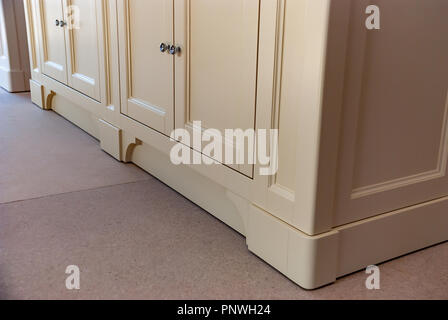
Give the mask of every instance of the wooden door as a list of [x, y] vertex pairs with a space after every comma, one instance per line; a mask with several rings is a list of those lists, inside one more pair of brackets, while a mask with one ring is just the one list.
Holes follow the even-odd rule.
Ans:
[[[260, 15], [260, 0], [175, 0], [175, 34], [176, 44], [181, 47], [182, 52], [176, 59], [176, 127], [181, 128], [186, 127], [194, 131], [193, 121], [202, 121], [202, 129], [219, 129], [223, 134], [225, 129], [255, 129], [255, 124], [257, 85], [259, 19]], [[246, 175], [253, 177], [253, 166], [248, 164], [231, 166]], [[234, 145], [234, 149], [247, 149], [246, 145], [239, 145], [234, 141], [226, 141]]]
[[67, 71], [66, 52], [65, 31], [65, 27], [60, 25], [59, 21], [64, 21], [63, 0], [40, 0], [41, 27], [42, 43], [41, 49], [42, 65], [42, 72], [46, 75], [65, 84], [67, 83]]
[[66, 29], [67, 65], [68, 75], [68, 85], [74, 89], [98, 101], [101, 101], [100, 71], [100, 61], [105, 59], [104, 54], [104, 44], [102, 10], [102, 0], [67, 0], [66, 13], [68, 25]]
[[[448, 195], [447, 160], [448, 156], [448, 38], [444, 31], [448, 29], [448, 2], [444, 0], [413, 1], [405, 0], [381, 1], [353, 0], [351, 11], [346, 75], [339, 174], [337, 191], [335, 224], [340, 225], [414, 205]], [[368, 31], [365, 27], [365, 9], [370, 3], [381, 7], [381, 30]]]
[[174, 56], [166, 52], [160, 52], [161, 43], [168, 45], [173, 45], [173, 0], [124, 0], [119, 2], [120, 50], [122, 97], [122, 113], [162, 133], [169, 135], [174, 127]]

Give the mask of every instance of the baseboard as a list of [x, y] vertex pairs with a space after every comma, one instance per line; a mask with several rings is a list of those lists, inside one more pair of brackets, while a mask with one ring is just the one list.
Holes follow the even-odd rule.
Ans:
[[448, 240], [448, 196], [436, 200], [392, 212], [337, 228], [339, 235], [339, 260], [337, 273], [339, 277], [346, 275], [364, 268], [367, 266], [377, 264]]
[[132, 162], [169, 186], [235, 230], [243, 235], [246, 235], [245, 216], [246, 212], [240, 210], [243, 207], [245, 202], [249, 209], [249, 201], [240, 199], [243, 204], [239, 204], [235, 199], [236, 195], [231, 194], [228, 190], [196, 172], [184, 166], [177, 166], [172, 164], [168, 156], [146, 144], [141, 144], [134, 149], [132, 157]]

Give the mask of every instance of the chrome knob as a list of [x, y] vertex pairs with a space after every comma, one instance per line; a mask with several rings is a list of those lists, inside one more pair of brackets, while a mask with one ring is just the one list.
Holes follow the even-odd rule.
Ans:
[[160, 47], [160, 51], [163, 53], [166, 52], [169, 48], [169, 46], [164, 43], [161, 43]]
[[177, 47], [173, 45], [171, 47], [170, 45], [169, 52], [171, 55], [175, 55], [181, 51], [181, 48], [179, 47]]
[[60, 23], [60, 27], [63, 27], [67, 25], [67, 23], [61, 20]]
[[55, 23], [56, 26], [59, 26], [60, 25], [60, 21], [58, 20], [56, 20]]

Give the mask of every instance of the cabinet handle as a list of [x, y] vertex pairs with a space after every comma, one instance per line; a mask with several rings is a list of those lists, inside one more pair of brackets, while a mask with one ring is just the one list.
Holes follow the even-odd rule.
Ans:
[[60, 21], [59, 20], [55, 20], [55, 25], [58, 26], [60, 25]]
[[67, 23], [61, 20], [60, 23], [60, 27], [63, 27], [67, 25]]
[[173, 45], [169, 48], [169, 53], [172, 55], [176, 55], [176, 54], [181, 52], [181, 48]]
[[169, 48], [169, 46], [164, 43], [161, 43], [160, 47], [160, 51], [163, 53], [166, 52]]

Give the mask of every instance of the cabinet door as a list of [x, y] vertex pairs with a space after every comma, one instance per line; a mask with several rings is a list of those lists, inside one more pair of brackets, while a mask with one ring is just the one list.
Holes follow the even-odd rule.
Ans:
[[122, 113], [164, 134], [170, 134], [174, 126], [174, 57], [167, 52], [161, 53], [160, 48], [161, 43], [173, 44], [173, 0], [125, 0], [119, 2], [120, 46], [121, 77], [122, 91]]
[[[410, 1], [406, 0], [383, 1], [353, 0], [351, 4], [351, 27], [347, 36], [349, 40], [343, 116], [336, 221], [340, 225], [443, 197], [448, 195], [448, 177], [447, 172], [448, 154], [448, 38], [444, 31], [448, 29], [448, 2], [444, 0]], [[381, 5], [381, 30], [376, 32], [366, 31], [364, 10], [368, 4]], [[404, 32], [413, 36], [403, 36]]]
[[[175, 15], [175, 36], [177, 44], [182, 47], [182, 52], [176, 60], [176, 127], [190, 127], [193, 131], [192, 125], [194, 121], [202, 121], [202, 129], [217, 129], [224, 133], [224, 129], [255, 129], [258, 55], [258, 42], [260, 7], [260, 0], [176, 0]], [[253, 175], [253, 165], [246, 164], [231, 167], [249, 176]], [[244, 145], [240, 145], [235, 141], [226, 141], [234, 146], [234, 150], [247, 150]]]
[[102, 0], [67, 0], [67, 5], [66, 10], [69, 27], [66, 28], [67, 32], [66, 36], [68, 80], [68, 85], [74, 89], [99, 101], [101, 100], [100, 94], [101, 90], [100, 85], [100, 60], [104, 58], [103, 45], [104, 47], [102, 15]]
[[62, 0], [40, 0], [41, 27], [42, 43], [41, 49], [42, 65], [42, 72], [47, 75], [63, 83], [67, 83], [67, 72], [65, 34], [65, 28], [55, 24], [58, 21], [64, 20], [63, 4]]

